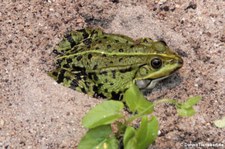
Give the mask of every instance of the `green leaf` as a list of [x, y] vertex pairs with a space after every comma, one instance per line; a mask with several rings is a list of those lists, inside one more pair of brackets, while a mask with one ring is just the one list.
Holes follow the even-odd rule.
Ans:
[[148, 124], [148, 130], [149, 134], [148, 132], [149, 141], [149, 145], [153, 143], [156, 139], [158, 137], [159, 127], [159, 123], [156, 117], [154, 116], [152, 116], [152, 117]]
[[196, 113], [194, 109], [192, 108], [194, 107], [192, 107], [187, 109], [177, 108], [177, 112], [179, 116], [188, 117], [188, 116], [192, 116]]
[[81, 140], [78, 146], [78, 149], [118, 149], [118, 143], [117, 139], [113, 136], [112, 132], [111, 127], [110, 125], [103, 125], [105, 126], [100, 126], [89, 130], [86, 134]]
[[176, 109], [177, 107], [177, 112], [179, 116], [191, 116], [195, 114], [196, 112], [193, 107], [194, 105], [198, 103], [201, 99], [201, 96], [195, 96], [193, 97], [189, 97], [185, 102], [181, 104], [177, 104]]
[[132, 112], [136, 112], [145, 114], [149, 114], [153, 112], [153, 103], [147, 100], [140, 91], [138, 87], [134, 84], [124, 93], [123, 101], [124, 100], [129, 108], [130, 111]]
[[158, 135], [158, 133], [159, 125], [157, 120], [155, 116], [152, 117], [150, 121], [147, 116], [143, 116], [140, 125], [140, 127], [136, 130], [132, 127], [128, 126], [126, 130], [123, 138], [123, 142], [125, 149], [146, 149], [151, 144], [154, 142]]
[[223, 119], [215, 120], [214, 123], [218, 128], [225, 128], [225, 117], [221, 118]]
[[137, 141], [135, 137], [136, 131], [133, 127], [128, 126], [126, 130], [124, 135], [123, 140], [124, 149], [138, 149], [137, 146]]
[[201, 96], [193, 96], [195, 97], [190, 97], [187, 99], [188, 100], [184, 102], [181, 106], [182, 109], [188, 109], [195, 105], [196, 104], [201, 100]]
[[123, 103], [121, 101], [117, 101], [109, 100], [110, 101], [105, 101], [102, 103], [98, 105], [89, 111], [84, 117], [82, 121], [82, 124], [87, 128], [93, 128], [98, 126], [105, 125], [109, 124], [117, 120], [123, 116], [122, 112], [121, 112], [124, 107]]
[[126, 130], [123, 137], [123, 142], [124, 146], [126, 146], [130, 140], [131, 139], [135, 136], [135, 133], [136, 131], [133, 127], [129, 126], [126, 128]]
[[158, 136], [158, 132], [159, 126], [158, 122], [155, 116], [152, 117], [149, 121], [147, 116], [144, 116], [141, 121], [140, 127], [138, 128], [136, 136], [137, 142], [138, 142], [137, 147], [139, 149], [144, 149], [148, 147], [149, 147], [149, 145], [153, 143], [157, 137]]
[[124, 147], [124, 149], [140, 149], [138, 148], [137, 147], [137, 142], [134, 136], [133, 139], [132, 137]]
[[138, 146], [137, 144], [138, 148], [142, 148], [144, 149], [148, 147], [147, 144], [148, 144], [147, 140], [148, 142], [147, 137], [149, 132], [148, 131], [148, 118], [147, 116], [143, 116], [141, 121], [140, 126], [137, 130], [137, 134], [136, 136], [138, 144]]

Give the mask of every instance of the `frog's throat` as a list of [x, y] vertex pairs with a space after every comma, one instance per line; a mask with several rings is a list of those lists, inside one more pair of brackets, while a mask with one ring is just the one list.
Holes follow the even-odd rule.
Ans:
[[145, 89], [143, 90], [148, 89], [153, 89], [158, 82], [170, 76], [171, 75], [167, 76], [164, 77], [160, 78], [159, 78], [152, 80], [136, 80], [136, 85], [141, 89]]

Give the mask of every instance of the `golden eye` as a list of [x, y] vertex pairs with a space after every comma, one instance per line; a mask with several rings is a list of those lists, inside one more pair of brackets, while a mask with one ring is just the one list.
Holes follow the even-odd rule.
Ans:
[[152, 68], [157, 69], [159, 69], [162, 65], [162, 60], [159, 58], [154, 58], [151, 60], [151, 64]]

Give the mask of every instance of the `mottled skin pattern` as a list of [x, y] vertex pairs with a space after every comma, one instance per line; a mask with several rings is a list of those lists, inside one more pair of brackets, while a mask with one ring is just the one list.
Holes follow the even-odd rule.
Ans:
[[87, 28], [72, 32], [65, 36], [54, 51], [57, 55], [57, 68], [49, 73], [57, 82], [71, 88], [88, 94], [95, 97], [99, 96], [104, 98], [120, 100], [124, 92], [133, 83], [139, 80], [154, 80], [168, 76], [182, 66], [183, 61], [176, 53], [172, 52], [164, 42], [160, 41], [154, 41], [149, 38], [143, 38], [134, 40], [126, 36], [121, 35], [104, 33], [102, 30], [98, 29]]

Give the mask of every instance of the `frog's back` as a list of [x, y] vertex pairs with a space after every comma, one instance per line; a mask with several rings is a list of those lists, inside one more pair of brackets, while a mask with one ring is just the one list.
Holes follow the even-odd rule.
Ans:
[[90, 71], [98, 69], [104, 71], [104, 68], [109, 68], [107, 67], [118, 69], [118, 67], [127, 69], [127, 67], [133, 65], [137, 66], [142, 65], [145, 60], [149, 59], [147, 53], [149, 54], [154, 52], [154, 49], [151, 47], [153, 42], [152, 40], [148, 40], [148, 43], [144, 45], [139, 41], [135, 41], [131, 38], [123, 35], [103, 33], [100, 29], [93, 29], [87, 28], [85, 29], [79, 30], [75, 32], [71, 32], [69, 35], [65, 36], [64, 41], [60, 42], [57, 49], [56, 49], [59, 54], [58, 61], [63, 67], [67, 69], [72, 68], [73, 65], [76, 65], [76, 67], [81, 67], [85, 66], [86, 71]]

